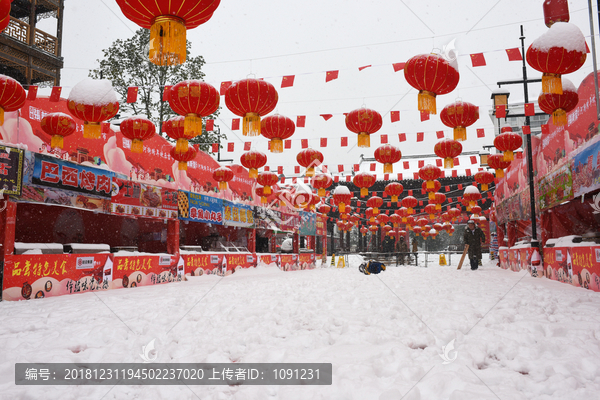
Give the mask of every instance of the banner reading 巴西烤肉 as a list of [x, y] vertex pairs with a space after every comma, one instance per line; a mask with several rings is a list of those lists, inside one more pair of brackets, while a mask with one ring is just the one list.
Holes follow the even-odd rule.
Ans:
[[2, 194], [11, 195], [20, 195], [22, 187], [23, 177], [24, 150], [5, 146], [0, 146], [0, 190], [2, 190]]
[[178, 216], [177, 210], [178, 206], [178, 193], [176, 190], [149, 185], [119, 178], [113, 178], [113, 190], [111, 200], [111, 212], [115, 214], [133, 216], [139, 216], [151, 218], [170, 219], [176, 219]]
[[199, 222], [210, 223], [219, 225], [223, 225], [223, 203], [222, 199], [211, 197], [205, 195], [184, 191], [178, 191], [178, 211], [179, 219], [183, 220]]
[[223, 199], [223, 224], [227, 226], [232, 226], [249, 228], [253, 228], [255, 224], [254, 217], [253, 207], [249, 205], [241, 204], [234, 203]]

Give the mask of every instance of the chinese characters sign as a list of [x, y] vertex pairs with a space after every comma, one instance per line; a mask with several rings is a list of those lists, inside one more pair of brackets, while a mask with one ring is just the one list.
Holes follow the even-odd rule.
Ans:
[[254, 225], [253, 207], [248, 205], [238, 204], [234, 203], [224, 200], [223, 202], [224, 224], [230, 226], [235, 226], [249, 228], [253, 227]]
[[0, 146], [0, 189], [3, 190], [3, 194], [17, 195], [21, 195], [24, 154], [23, 150], [4, 146]]
[[140, 216], [152, 218], [173, 219], [177, 219], [177, 203], [178, 195], [177, 191], [139, 183], [133, 181], [114, 178], [113, 183], [113, 191], [111, 201], [111, 210], [113, 214]]
[[178, 191], [178, 200], [179, 218], [183, 220], [194, 221], [198, 222], [211, 223], [219, 225], [223, 225], [223, 201], [220, 199], [185, 191]]

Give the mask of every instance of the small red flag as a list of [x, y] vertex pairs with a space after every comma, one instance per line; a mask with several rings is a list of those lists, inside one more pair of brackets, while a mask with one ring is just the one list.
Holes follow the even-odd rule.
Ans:
[[437, 157], [436, 162], [437, 167], [442, 167], [443, 163], [442, 164], [442, 159], [438, 158]]
[[395, 73], [396, 72], [397, 72], [404, 69], [406, 63], [404, 62], [400, 62], [402, 63], [396, 63], [392, 64]]
[[62, 89], [62, 87], [53, 86], [49, 100], [51, 102], [59, 102], [60, 100], [60, 96]]
[[472, 54], [470, 55], [473, 67], [485, 66], [486, 64], [485, 58], [483, 54], [484, 53], [475, 53], [477, 54]]
[[421, 122], [426, 121], [430, 119], [430, 113], [426, 111], [421, 111], [420, 114], [420, 118]]
[[342, 137], [341, 140], [341, 147], [347, 147], [348, 145], [348, 137]]
[[338, 172], [344, 172], [344, 166], [342, 165], [338, 165]]
[[244, 142], [244, 151], [250, 151], [251, 149], [251, 142]]
[[475, 156], [471, 156], [470, 158], [471, 164], [476, 164], [477, 162], [477, 157]]
[[548, 134], [550, 133], [549, 126], [548, 124], [545, 124], [541, 125], [541, 133], [544, 134]]
[[331, 114], [320, 114], [321, 118], [322, 116], [326, 122], [327, 121], [331, 118], [332, 118], [333, 115]]
[[457, 177], [457, 170], [452, 170], [452, 177]]
[[497, 105], [496, 108], [496, 118], [506, 118], [506, 105]]
[[302, 149], [304, 149], [308, 148], [308, 139], [301, 139], [301, 145]]
[[280, 180], [281, 183], [284, 184], [285, 184], [285, 178], [286, 180], [285, 176], [282, 176]]
[[409, 196], [413, 196], [413, 190], [409, 190], [408, 192]]
[[413, 175], [415, 180], [421, 179], [419, 177], [419, 176], [418, 172], [414, 172]]
[[234, 144], [233, 142], [229, 142], [227, 148], [228, 152], [233, 152], [234, 150]]
[[419, 201], [419, 206], [423, 206], [423, 201], [421, 201], [423, 200]]
[[285, 140], [284, 143], [284, 148], [287, 149], [291, 149], [291, 140]]
[[101, 129], [101, 133], [103, 134], [107, 134], [111, 133], [110, 123], [108, 122], [102, 122]]
[[[385, 181], [389, 180], [389, 174], [384, 174], [384, 180], [387, 180]], [[390, 206], [389, 202], [388, 205], [389, 206]]]
[[400, 111], [391, 111], [390, 113], [391, 121], [392, 123], [400, 121]]
[[241, 129], [240, 128], [240, 120], [239, 118], [237, 119], [233, 119], [232, 122], [232, 128], [231, 128], [233, 131]]
[[220, 95], [225, 95], [226, 92], [229, 87], [231, 86], [233, 82], [231, 81], [224, 81], [226, 82], [221, 82], [220, 89]]
[[448, 192], [450, 191], [450, 186], [445, 186], [445, 191]]
[[420, 168], [424, 167], [424, 162], [425, 164], [424, 160], [419, 160], [418, 163], [418, 167]]
[[284, 76], [282, 79], [281, 88], [292, 87], [294, 83], [294, 80], [295, 76], [293, 75], [289, 75], [291, 76]]
[[470, 169], [466, 169], [466, 174], [467, 176], [471, 176], [472, 174]]
[[358, 70], [361, 71], [372, 66], [373, 65], [365, 65], [367, 66], [359, 67]]
[[415, 141], [419, 142], [422, 142], [424, 138], [424, 132], [417, 132], [417, 140]]
[[213, 153], [217, 153], [219, 150], [219, 144], [217, 143], [213, 143], [212, 146], [212, 151]]
[[529, 135], [531, 133], [531, 129], [530, 126], [522, 126], [522, 131], [524, 135]]
[[353, 167], [353, 171], [355, 172], [359, 172], [360, 168], [360, 165], [358, 164], [354, 164]]
[[525, 116], [534, 116], [535, 114], [535, 107], [534, 103], [526, 103], [524, 106], [524, 112]]
[[327, 147], [327, 138], [321, 138], [320, 141], [320, 147]]
[[457, 157], [455, 157], [453, 161], [453, 162], [455, 166], [459, 166], [460, 165], [459, 158]]
[[444, 131], [437, 131], [436, 134], [438, 139], [444, 138]]
[[477, 138], [481, 138], [485, 137], [485, 130], [483, 128], [479, 128], [476, 130], [477, 134]]
[[127, 97], [126, 102], [129, 103], [134, 103], [137, 101], [138, 91], [138, 87], [128, 87], [127, 93]]
[[398, 173], [397, 176], [397, 178], [399, 181], [403, 180], [403, 175], [402, 173]]
[[283, 166], [278, 166], [277, 169], [278, 172], [276, 172], [280, 175], [283, 174]]
[[522, 56], [520, 50], [517, 48], [513, 48], [509, 49], [506, 49], [506, 52], [508, 56], [509, 61], [520, 61], [522, 60]]
[[297, 120], [296, 125], [298, 128], [303, 127], [305, 127], [306, 116], [297, 116]]
[[462, 184], [458, 184], [458, 190], [462, 190], [463, 189], [463, 185]]
[[165, 86], [164, 87], [162, 101], [164, 102], [169, 101], [170, 97], [170, 91], [172, 87], [171, 85], [167, 85]]
[[[443, 178], [447, 177], [446, 176], [446, 172], [447, 171], [443, 170], [442, 169], [440, 177]], [[440, 160], [441, 162], [441, 159]]]
[[334, 177], [334, 182], [337, 182], [335, 183], [339, 182], [339, 176], [337, 175], [335, 176]]
[[294, 170], [296, 174], [299, 174], [300, 172], [300, 166], [295, 166]]
[[214, 119], [207, 119], [206, 122], [206, 131], [213, 131], [214, 129]]
[[409, 163], [409, 161], [404, 161], [403, 163], [403, 167], [404, 169], [408, 169], [410, 168]]
[[404, 133], [400, 133], [399, 135], [398, 133], [399, 141], [399, 142], [403, 142], [406, 141], [406, 134]]
[[37, 97], [38, 90], [38, 86], [32, 85], [28, 87], [27, 100], [32, 101], [36, 99]]
[[270, 172], [270, 167], [269, 166], [265, 166], [264, 169], [264, 171], [268, 172], [269, 170]]
[[380, 143], [383, 144], [387, 144], [388, 142], [388, 136], [387, 134], [384, 134], [380, 135]]
[[376, 165], [375, 163], [371, 163], [370, 166], [370, 171], [375, 171], [376, 169]]
[[339, 71], [337, 70], [333, 71], [327, 71], [326, 74], [326, 82], [329, 82], [333, 80], [338, 79]]
[[346, 177], [346, 182], [350, 182], [351, 180], [351, 176], [349, 175], [347, 176]]

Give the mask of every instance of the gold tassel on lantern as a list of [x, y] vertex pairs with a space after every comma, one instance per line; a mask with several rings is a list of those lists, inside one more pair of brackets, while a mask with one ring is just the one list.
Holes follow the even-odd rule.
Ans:
[[435, 193], [433, 192], [428, 192], [428, 196], [429, 200], [434, 200], [435, 198]]
[[184, 21], [174, 16], [159, 16], [154, 21], [150, 29], [150, 44], [149, 57], [151, 62], [157, 65], [163, 66], [167, 66], [183, 64], [186, 60], [186, 29]]
[[373, 207], [373, 215], [377, 215], [379, 214], [379, 210], [378, 207]]
[[263, 192], [265, 195], [269, 195], [272, 194], [271, 187], [267, 185], [268, 186], [264, 186], [263, 191]]
[[310, 166], [312, 167], [308, 167], [306, 173], [306, 177], [313, 177], [315, 175], [315, 171], [314, 167]]
[[402, 220], [403, 223], [406, 223], [407, 222], [407, 218], [405, 217], [403, 217]]
[[326, 190], [323, 188], [319, 188], [318, 191], [318, 196], [320, 197], [324, 197], [326, 194]]
[[249, 178], [252, 179], [256, 179], [258, 176], [258, 169], [254, 168], [250, 168], [249, 173]]
[[481, 185], [482, 191], [487, 191], [488, 189], [488, 184], [483, 184]]
[[495, 170], [496, 174], [496, 178], [503, 178], [504, 176], [504, 170], [502, 169], [497, 169]]
[[95, 122], [91, 122], [85, 121], [84, 124], [83, 133], [83, 137], [89, 139], [99, 139], [101, 136], [101, 127], [100, 123]]
[[339, 212], [342, 213], [346, 212], [345, 211], [345, 204], [343, 203], [339, 203], [338, 208], [339, 208]]
[[1, 127], [4, 123], [4, 110], [1, 106], [0, 108], [0, 125]]
[[427, 180], [426, 183], [426, 188], [429, 189], [433, 189], [435, 188], [435, 184], [433, 180]]
[[435, 214], [429, 214], [430, 219], [433, 220], [435, 218]]
[[202, 118], [196, 114], [186, 114], [184, 121], [184, 135], [189, 138], [193, 138], [197, 136], [202, 134]]
[[422, 112], [427, 112], [430, 114], [436, 114], [436, 94], [428, 91], [423, 90], [418, 93], [418, 110]]
[[462, 141], [466, 140], [466, 128], [461, 126], [456, 126], [453, 131], [454, 135], [454, 140], [458, 141]]
[[275, 138], [270, 141], [270, 151], [273, 153], [282, 153], [283, 151], [283, 140], [279, 138]]
[[187, 139], [181, 138], [177, 140], [176, 145], [175, 152], [181, 154], [182, 154], [188, 151], [188, 145], [189, 147], [188, 141]]
[[386, 173], [393, 173], [393, 164], [389, 163], [385, 163], [383, 172]]
[[436, 210], [441, 210], [441, 204], [436, 204]]
[[178, 166], [178, 170], [183, 170], [187, 171], [187, 162], [183, 161], [179, 161]]
[[261, 127], [260, 116], [255, 113], [247, 113], [243, 118], [243, 136], [259, 136], [261, 133]]
[[515, 158], [514, 157], [513, 151], [509, 150], [505, 151], [504, 152], [504, 161], [511, 161]]
[[362, 197], [364, 197], [368, 195], [368, 188], [364, 187], [362, 187], [360, 191], [361, 198]]
[[138, 139], [133, 139], [132, 143], [131, 150], [133, 153], [143, 153], [143, 141]]
[[227, 182], [223, 181], [220, 181], [218, 187], [219, 185], [219, 191], [223, 191], [227, 190]]
[[261, 203], [266, 204], [267, 202], [267, 197], [263, 196], [261, 198]]
[[398, 196], [394, 195], [392, 197], [391, 195], [391, 200], [392, 202], [396, 202], [397, 204], [398, 200]]
[[408, 209], [407, 207], [407, 213], [409, 214], [413, 214], [414, 212], [413, 208], [409, 207]]
[[553, 124], [556, 126], [563, 126], [567, 124], [567, 114], [565, 110], [560, 108], [556, 110], [555, 110], [552, 115], [553, 119]]
[[64, 140], [64, 137], [60, 135], [53, 135], [51, 141], [51, 148], [58, 148], [63, 149]]
[[563, 89], [562, 87], [561, 74], [543, 73], [542, 80], [542, 93], [559, 94], [563, 94]]
[[444, 168], [447, 169], [452, 169], [454, 166], [453, 158], [449, 157], [448, 157], [444, 159]]
[[358, 147], [363, 148], [369, 148], [370, 146], [370, 135], [367, 133], [362, 132], [358, 134]]

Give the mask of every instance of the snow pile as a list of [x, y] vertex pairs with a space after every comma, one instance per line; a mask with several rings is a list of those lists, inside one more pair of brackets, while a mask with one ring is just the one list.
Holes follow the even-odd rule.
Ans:
[[347, 195], [351, 194], [350, 190], [346, 186], [342, 185], [339, 185], [334, 189], [333, 194], [336, 195]]
[[567, 51], [577, 51], [586, 54], [586, 47], [585, 38], [580, 29], [576, 25], [565, 22], [556, 22], [550, 27], [548, 31], [538, 38], [531, 44], [531, 48], [541, 51], [549, 51], [552, 47], [563, 48]]
[[76, 84], [71, 90], [68, 100], [76, 103], [88, 105], [105, 105], [117, 102], [117, 96], [110, 81], [105, 79], [97, 80], [89, 78], [85, 78], [85, 79]]

